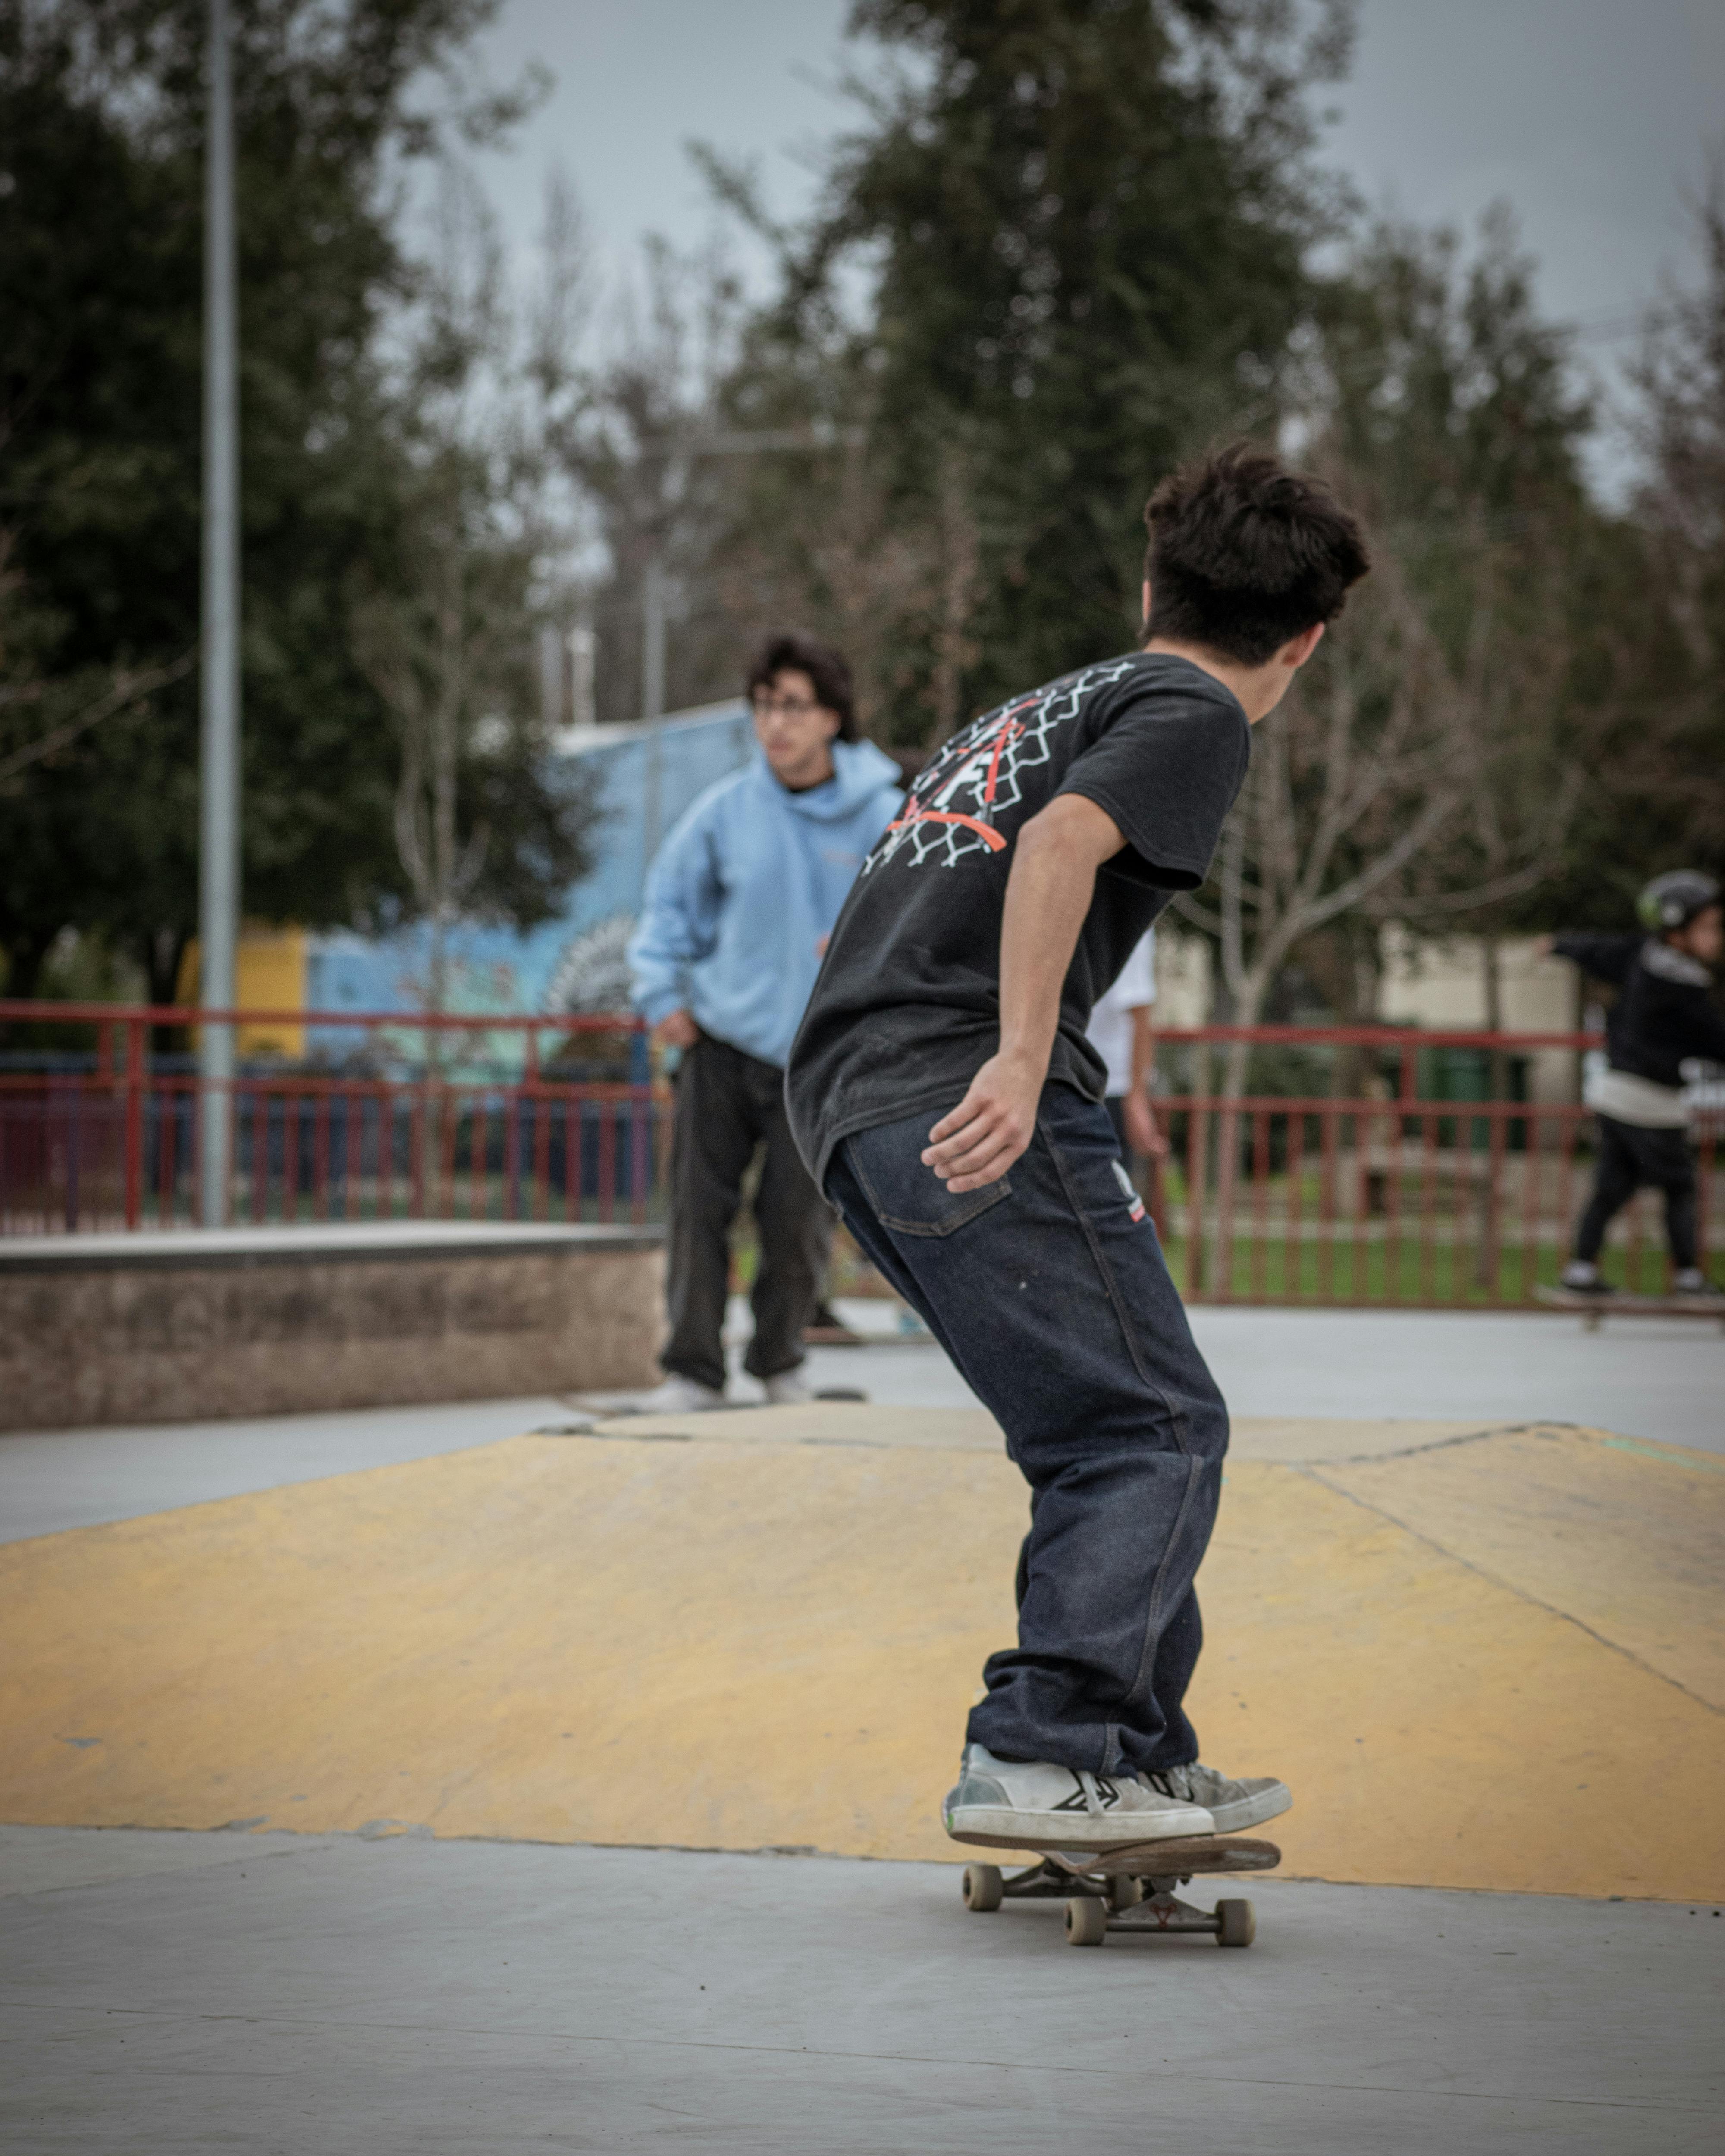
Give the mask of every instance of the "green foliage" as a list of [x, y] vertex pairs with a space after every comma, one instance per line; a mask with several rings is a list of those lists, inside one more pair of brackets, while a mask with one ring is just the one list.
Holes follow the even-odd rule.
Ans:
[[[519, 99], [447, 100], [442, 119], [414, 103], [428, 69], [447, 71], [494, 0], [259, 0], [235, 13], [242, 440], [244, 905], [249, 915], [315, 926], [357, 920], [412, 902], [392, 836], [398, 744], [353, 650], [349, 618], [354, 586], [399, 578], [408, 544], [413, 475], [398, 415], [377, 357], [381, 326], [412, 282], [394, 231], [391, 162], [454, 131], [485, 138], [519, 110]], [[7, 675], [64, 706], [117, 670], [166, 665], [195, 648], [199, 630], [203, 6], [187, 0], [0, 0], [0, 527], [16, 579], [0, 619]], [[63, 926], [95, 930], [139, 952], [165, 999], [196, 916], [198, 682], [191, 671], [0, 786], [0, 937], [22, 989]], [[487, 783], [544, 855], [549, 803], [535, 764], [490, 770]], [[491, 900], [504, 911], [543, 906], [540, 880], [500, 844], [490, 855]], [[39, 719], [42, 695], [0, 708], [0, 756]]]
[[1655, 873], [1689, 865], [1725, 876], [1725, 151], [1720, 154], [1693, 212], [1701, 274], [1692, 285], [1671, 287], [1650, 311], [1633, 379], [1639, 393], [1636, 433], [1643, 475], [1629, 520], [1616, 524], [1592, 566], [1587, 600], [1595, 608], [1594, 668], [1609, 686], [1610, 723], [1603, 734], [1578, 850], [1564, 887], [1565, 916], [1581, 925], [1627, 928], [1635, 888]]
[[[1406, 620], [1391, 673], [1405, 684], [1424, 651], [1439, 729], [1460, 753], [1455, 814], [1363, 907], [1353, 928], [1368, 936], [1384, 917], [1403, 920], [1427, 932], [1500, 934], [1538, 920], [1571, 840], [1589, 746], [1599, 725], [1599, 685], [1586, 664], [1594, 624], [1581, 594], [1604, 523], [1585, 493], [1579, 455], [1594, 414], [1574, 389], [1566, 335], [1539, 316], [1511, 215], [1501, 207], [1486, 215], [1471, 254], [1454, 233], [1381, 224], [1368, 231], [1321, 296], [1307, 398], [1318, 453], [1373, 526], [1379, 572], [1359, 597], [1357, 630], [1394, 604]], [[1345, 624], [1301, 682], [1301, 704], [1329, 701], [1337, 670], [1358, 667], [1360, 636]], [[1414, 767], [1402, 793], [1360, 836], [1380, 846], [1430, 801], [1439, 773]]]
[[[1271, 423], [1290, 336], [1310, 303], [1302, 251], [1328, 227], [1334, 204], [1308, 168], [1307, 88], [1340, 67], [1349, 10], [1148, 0], [860, 0], [851, 28], [875, 41], [890, 69], [857, 80], [865, 122], [835, 149], [821, 210], [809, 233], [786, 237], [786, 303], [751, 350], [756, 379], [739, 379], [735, 407], [755, 425], [826, 402], [869, 428], [872, 478], [892, 526], [952, 524], [940, 495], [956, 485], [968, 504], [978, 560], [964, 622], [963, 709], [1129, 643], [1139, 618], [1140, 514], [1152, 483], [1177, 454], [1213, 435]], [[862, 271], [874, 279], [865, 323], [846, 319], [843, 280]], [[927, 727], [927, 697], [895, 721], [905, 736]], [[938, 635], [922, 625], [924, 683], [939, 662]], [[731, 200], [748, 208], [747, 180], [720, 172]]]

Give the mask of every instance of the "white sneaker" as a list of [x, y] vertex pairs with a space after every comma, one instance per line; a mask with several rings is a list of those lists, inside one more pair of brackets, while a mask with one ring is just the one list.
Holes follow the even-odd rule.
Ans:
[[797, 1371], [789, 1371], [762, 1380], [767, 1402], [771, 1404], [798, 1404], [810, 1401], [814, 1396], [812, 1389]]
[[1215, 1830], [1210, 1812], [1196, 1803], [1170, 1798], [1130, 1776], [1105, 1776], [1046, 1763], [1021, 1763], [1000, 1760], [978, 1743], [964, 1747], [959, 1782], [945, 1799], [942, 1819], [949, 1835], [987, 1837], [1007, 1847], [1050, 1843], [1063, 1848], [1122, 1847], [1141, 1841], [1207, 1835]]
[[1196, 1763], [1189, 1766], [1159, 1770], [1140, 1777], [1147, 1786], [1165, 1797], [1201, 1804], [1214, 1817], [1217, 1834], [1237, 1832], [1278, 1815], [1291, 1807], [1291, 1794], [1285, 1784], [1275, 1778], [1232, 1779]]
[[686, 1377], [672, 1373], [657, 1389], [639, 1396], [635, 1404], [637, 1412], [649, 1414], [686, 1414], [720, 1409], [726, 1405], [725, 1394]]
[[1573, 1293], [1604, 1296], [1614, 1292], [1612, 1284], [1601, 1276], [1596, 1265], [1589, 1261], [1572, 1259], [1564, 1267], [1560, 1276], [1560, 1286]]

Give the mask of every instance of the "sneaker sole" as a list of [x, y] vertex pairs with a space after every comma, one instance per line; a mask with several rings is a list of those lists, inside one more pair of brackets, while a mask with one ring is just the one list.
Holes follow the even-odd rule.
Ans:
[[1045, 1844], [1062, 1848], [1123, 1848], [1149, 1841], [1209, 1837], [1217, 1830], [1211, 1812], [1198, 1806], [1176, 1805], [1163, 1812], [1091, 1815], [1063, 1811], [1034, 1812], [988, 1805], [965, 1805], [945, 1814], [943, 1824], [951, 1836], [1013, 1848]]

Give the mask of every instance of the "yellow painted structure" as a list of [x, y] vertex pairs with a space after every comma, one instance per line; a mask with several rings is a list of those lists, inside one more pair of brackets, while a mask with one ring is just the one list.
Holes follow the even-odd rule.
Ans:
[[[236, 950], [236, 1008], [277, 1012], [304, 1011], [306, 1006], [309, 942], [305, 932], [292, 927], [276, 929], [253, 927], [242, 931]], [[243, 1025], [237, 1029], [237, 1049], [242, 1057], [274, 1054], [295, 1060], [304, 1056], [305, 1029], [301, 1024]], [[182, 1004], [196, 1004], [199, 999], [200, 960], [197, 940], [192, 940], [183, 955], [177, 993]]]
[[[1026, 1515], [1024, 1489], [981, 1415], [824, 1406], [623, 1425], [593, 1437], [536, 1436], [0, 1549], [0, 1820], [208, 1828], [234, 1821], [311, 1830], [423, 1826], [435, 1834], [751, 1849], [787, 1845], [886, 1858], [951, 1857], [936, 1818], [985, 1654], [1012, 1636], [1011, 1558]], [[1208, 1759], [1231, 1772], [1284, 1774], [1297, 1802], [1275, 1829], [1290, 1873], [1334, 1879], [1675, 1900], [1725, 1897], [1724, 1460], [1563, 1428], [1455, 1435], [1451, 1425], [1244, 1424], [1202, 1585], [1209, 1644], [1192, 1703]]]

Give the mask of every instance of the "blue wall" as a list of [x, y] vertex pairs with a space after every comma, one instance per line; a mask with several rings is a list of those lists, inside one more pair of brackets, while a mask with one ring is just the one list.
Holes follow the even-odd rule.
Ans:
[[[663, 836], [701, 791], [746, 762], [753, 741], [748, 712], [741, 700], [668, 717], [654, 728], [640, 723], [593, 729], [555, 766], [594, 785], [601, 811], [591, 873], [570, 891], [558, 916], [527, 932], [467, 921], [451, 934], [449, 1009], [466, 1014], [521, 1014], [542, 1009], [547, 987], [571, 940], [611, 919], [638, 914], [650, 855]], [[424, 1009], [429, 938], [424, 923], [375, 938], [347, 932], [313, 937], [307, 953], [307, 1019], [319, 1010], [418, 1011]], [[318, 1027], [307, 1025], [310, 1053], [340, 1063], [355, 1047], [355, 1035], [346, 1029]], [[485, 1062], [508, 1061], [506, 1035], [489, 1037]]]

